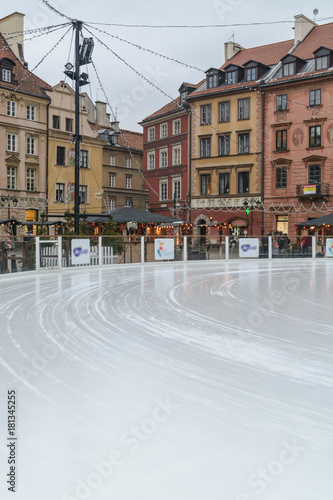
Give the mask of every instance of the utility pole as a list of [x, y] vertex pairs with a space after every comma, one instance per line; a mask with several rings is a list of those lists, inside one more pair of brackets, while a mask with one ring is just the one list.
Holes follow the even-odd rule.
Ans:
[[80, 66], [85, 65], [91, 62], [91, 56], [94, 45], [92, 38], [84, 38], [81, 46], [80, 43], [80, 37], [83, 21], [73, 20], [73, 28], [75, 31], [75, 64], [74, 68], [70, 62], [65, 65], [66, 69], [64, 72], [68, 77], [75, 81], [75, 133], [73, 136], [73, 141], [75, 144], [75, 160], [74, 183], [74, 220], [75, 234], [79, 236], [80, 204], [80, 142], [82, 142], [82, 137], [80, 134], [80, 87], [89, 83], [88, 80], [88, 76], [85, 72], [80, 75]]

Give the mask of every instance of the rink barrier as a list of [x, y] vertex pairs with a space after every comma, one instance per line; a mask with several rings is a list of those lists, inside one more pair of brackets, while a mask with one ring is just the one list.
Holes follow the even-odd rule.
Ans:
[[[105, 266], [119, 264], [156, 262], [160, 260], [180, 261], [187, 262], [197, 260], [218, 260], [231, 261], [237, 259], [249, 260], [257, 257], [241, 255], [239, 250], [240, 242], [238, 236], [202, 235], [176, 235], [146, 236], [137, 235], [85, 236], [30, 236], [0, 237], [0, 274], [34, 270], [75, 267], [79, 266]], [[303, 258], [314, 259], [327, 257], [326, 241], [328, 237], [310, 236], [306, 249], [301, 246], [302, 236], [294, 236], [291, 242], [287, 236], [287, 242], [282, 248], [280, 235], [248, 237], [242, 242], [242, 247], [247, 245], [250, 249], [257, 244], [259, 252], [259, 259], [266, 259]], [[76, 239], [83, 240], [90, 239], [89, 257], [88, 261], [82, 264], [73, 264], [71, 253], [71, 242]], [[168, 241], [173, 240], [173, 258], [167, 256], [157, 261], [155, 243], [156, 239], [162, 244], [161, 249], [166, 242], [165, 248], [169, 245]], [[333, 244], [327, 246], [333, 255]]]

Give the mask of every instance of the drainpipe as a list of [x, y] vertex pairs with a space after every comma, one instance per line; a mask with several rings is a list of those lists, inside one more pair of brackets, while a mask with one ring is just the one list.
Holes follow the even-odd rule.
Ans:
[[46, 220], [48, 220], [48, 201], [49, 203], [48, 196], [49, 192], [48, 188], [49, 170], [49, 108], [51, 103], [51, 99], [47, 105], [47, 121], [46, 142], [46, 191], [45, 189], [46, 195], [46, 211], [45, 209]]
[[264, 82], [262, 81], [259, 87], [261, 92], [261, 139], [262, 143], [261, 152], [261, 199], [262, 203], [261, 222], [261, 234], [264, 235], [264, 212], [263, 208], [264, 200], [264, 176], [265, 154], [265, 142], [264, 144], [265, 135], [264, 131], [265, 125], [265, 93], [262, 91]]
[[189, 186], [188, 195], [189, 205], [188, 214], [189, 222], [191, 225], [191, 181], [192, 177], [191, 172], [191, 159], [192, 139], [192, 113], [190, 109], [189, 110], [189, 139], [188, 143], [189, 151], [188, 159], [189, 157], [188, 166], [189, 171], [188, 178]]

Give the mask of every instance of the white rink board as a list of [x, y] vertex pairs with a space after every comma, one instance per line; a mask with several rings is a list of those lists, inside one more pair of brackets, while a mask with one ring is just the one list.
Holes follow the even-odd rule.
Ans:
[[[69, 500], [84, 498], [95, 500], [256, 500], [332, 500], [333, 482], [332, 423], [332, 339], [333, 265], [331, 260], [284, 261], [187, 262], [125, 265], [0, 276], [1, 310], [0, 376], [1, 384], [1, 425], [0, 498], [6, 500]], [[8, 492], [5, 480], [8, 469], [6, 450], [6, 431], [7, 389], [17, 393], [18, 486], [16, 494]]]

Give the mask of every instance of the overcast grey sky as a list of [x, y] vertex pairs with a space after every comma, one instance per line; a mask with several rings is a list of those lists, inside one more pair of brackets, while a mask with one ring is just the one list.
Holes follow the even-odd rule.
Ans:
[[[293, 38], [293, 16], [302, 13], [313, 20], [313, 10], [318, 8], [317, 23], [333, 22], [333, 0], [285, 0], [276, 1], [260, 0], [170, 0], [166, 2], [146, 0], [125, 0], [119, 1], [97, 0], [49, 0], [49, 3], [68, 16], [89, 23], [109, 23], [174, 25], [223, 24], [227, 27], [196, 29], [175, 28], [161, 29], [113, 27], [98, 25], [99, 29], [204, 70], [222, 65], [224, 61], [224, 43], [234, 35], [235, 41], [246, 48]], [[138, 122], [168, 102], [169, 98], [154, 87], [150, 86], [96, 40], [93, 58], [98, 73], [114, 112], [116, 112], [122, 128], [142, 131]], [[204, 72], [184, 67], [130, 46], [103, 33], [94, 32], [104, 43], [170, 97], [177, 97], [178, 89], [183, 81], [196, 83], [204, 77]], [[64, 19], [50, 10], [39, 0], [13, 0], [10, 8], [1, 3], [0, 16], [4, 17], [17, 10], [25, 14], [25, 30], [63, 23]], [[74, 56], [70, 52], [72, 30], [34, 72], [53, 86], [63, 78], [64, 64]], [[31, 70], [61, 37], [65, 30], [25, 42], [25, 56]], [[105, 100], [93, 68], [90, 64], [88, 70], [91, 86], [84, 87], [93, 100]], [[234, 27], [229, 25], [237, 23], [271, 22], [269, 21], [291, 21], [284, 24]]]

